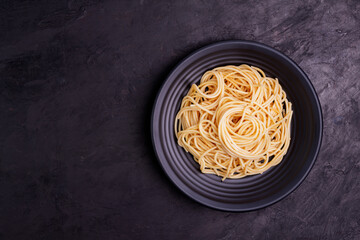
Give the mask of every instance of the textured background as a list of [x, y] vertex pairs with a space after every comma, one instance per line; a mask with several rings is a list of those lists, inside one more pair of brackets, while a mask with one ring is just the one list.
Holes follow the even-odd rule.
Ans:
[[[148, 239], [268, 239], [360, 239], [360, 115], [359, 111], [360, 85], [360, 1], [355, 1], [178, 1], [108, 1], [86, 0], [32, 1], [2, 0], [0, 7], [0, 239]], [[151, 109], [156, 94], [166, 75], [180, 60], [199, 47], [225, 39], [245, 39], [259, 41], [280, 50], [296, 61], [308, 75], [318, 92], [324, 115], [324, 137], [321, 152], [313, 169], [300, 187], [285, 199], [265, 209], [246, 213], [228, 213], [210, 209], [193, 201], [180, 192], [166, 177], [154, 156], [149, 133]]]

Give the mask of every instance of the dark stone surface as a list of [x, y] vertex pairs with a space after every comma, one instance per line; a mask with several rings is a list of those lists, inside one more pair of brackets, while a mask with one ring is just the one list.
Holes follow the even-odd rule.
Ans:
[[[291, 239], [360, 239], [360, 123], [359, 103], [360, 92], [360, 1], [355, 1], [178, 1], [100, 1], [94, 0], [30, 1], [4, 0], [0, 5], [0, 130], [0, 239], [155, 239]], [[193, 51], [210, 43], [227, 39], [249, 39], [267, 44], [285, 53], [297, 62], [310, 77], [319, 95], [324, 115], [324, 139], [320, 155], [310, 174], [298, 189], [282, 201], [265, 209], [246, 213], [230, 213], [213, 210], [196, 203], [184, 195], [165, 177], [154, 155], [149, 132], [151, 108], [156, 94], [165, 77], [178, 61]]]

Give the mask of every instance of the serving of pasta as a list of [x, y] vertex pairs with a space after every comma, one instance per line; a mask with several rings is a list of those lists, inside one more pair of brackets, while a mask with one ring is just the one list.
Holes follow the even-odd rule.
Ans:
[[290, 130], [292, 115], [292, 105], [288, 100], [285, 92], [277, 79], [269, 77], [259, 68], [243, 64], [239, 66], [229, 65], [215, 68], [204, 73], [199, 84], [193, 84], [182, 100], [181, 106], [175, 118], [175, 132], [178, 144], [191, 154], [200, 167], [201, 172], [221, 176], [223, 181], [227, 178], [240, 178], [250, 175], [259, 174], [280, 163], [287, 152], [290, 142]]

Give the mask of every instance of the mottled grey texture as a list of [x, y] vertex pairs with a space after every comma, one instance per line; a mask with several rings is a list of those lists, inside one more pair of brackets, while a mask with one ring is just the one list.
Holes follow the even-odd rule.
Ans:
[[[360, 233], [360, 123], [359, 102], [360, 90], [360, 1], [355, 1], [176, 1], [100, 1], [96, 0], [66, 1], [26, 1], [4, 0], [0, 6], [0, 130], [0, 239], [7, 239], [162, 239], [360, 239]], [[211, 43], [228, 39], [246, 39], [259, 41], [280, 50], [296, 61], [309, 76], [319, 95], [324, 115], [324, 137], [321, 152], [315, 165], [307, 178], [298, 189], [282, 201], [262, 210], [245, 213], [230, 213], [213, 210], [196, 203], [183, 194], [165, 177], [153, 153], [149, 133], [151, 109], [156, 94], [169, 71], [183, 58], [194, 50]]]

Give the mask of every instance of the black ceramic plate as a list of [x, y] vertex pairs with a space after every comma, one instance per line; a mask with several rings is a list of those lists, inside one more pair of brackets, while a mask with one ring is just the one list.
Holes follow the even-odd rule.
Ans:
[[[248, 211], [265, 207], [280, 200], [292, 192], [305, 178], [314, 164], [320, 148], [322, 136], [322, 114], [320, 104], [315, 91], [310, 81], [304, 72], [289, 58], [275, 49], [259, 43], [248, 41], [226, 41], [207, 46], [193, 53], [176, 66], [164, 83], [155, 102], [152, 119], [152, 138], [155, 151], [164, 170], [173, 183], [191, 198], [207, 206], [222, 210], [233, 211]], [[250, 176], [240, 179], [226, 179], [223, 183], [220, 177], [214, 175], [201, 173], [198, 165], [193, 159], [191, 155], [178, 145], [174, 132], [174, 118], [180, 107], [181, 100], [193, 83], [198, 83], [203, 73], [210, 69], [230, 64], [235, 65], [246, 64], [256, 66], [264, 70], [267, 75], [278, 78], [293, 105], [294, 112], [291, 129], [291, 142], [288, 152], [281, 163], [260, 175]]]

